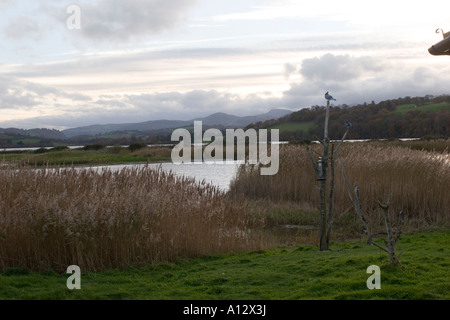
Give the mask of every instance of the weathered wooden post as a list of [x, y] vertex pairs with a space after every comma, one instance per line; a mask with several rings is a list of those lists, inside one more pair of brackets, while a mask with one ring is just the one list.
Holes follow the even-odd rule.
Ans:
[[327, 106], [325, 119], [324, 138], [322, 142], [323, 149], [322, 158], [322, 178], [320, 181], [320, 237], [320, 241], [319, 245], [320, 251], [325, 251], [329, 250], [329, 246], [326, 240], [327, 238], [326, 234], [327, 228], [327, 215], [326, 202], [327, 180], [328, 180], [327, 175], [328, 164], [329, 150], [329, 146], [328, 127], [330, 107], [330, 100], [327, 100]]
[[[330, 207], [327, 215], [327, 203], [326, 199], [328, 178], [327, 174], [329, 161], [329, 157], [330, 141], [328, 131], [328, 126], [330, 111], [330, 100], [336, 100], [327, 92], [325, 96], [327, 103], [325, 119], [324, 136], [323, 140], [319, 140], [323, 148], [322, 154], [317, 163], [314, 160], [308, 146], [307, 149], [309, 155], [316, 172], [316, 180], [320, 182], [320, 208], [319, 206], [320, 214], [319, 237], [319, 251], [329, 251], [329, 244], [331, 229], [332, 218], [333, 186], [331, 186], [330, 195]], [[332, 173], [334, 175], [334, 169]], [[333, 177], [332, 180], [334, 182]]]

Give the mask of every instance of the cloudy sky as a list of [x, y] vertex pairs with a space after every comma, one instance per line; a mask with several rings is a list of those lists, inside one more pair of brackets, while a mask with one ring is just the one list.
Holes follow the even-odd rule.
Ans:
[[450, 31], [450, 3], [446, 0], [411, 1], [399, 0], [358, 1], [334, 0], [309, 1], [297, 0], [82, 0], [77, 1], [51, 0], [0, 0], [0, 127], [36, 128], [43, 127], [60, 129], [93, 124], [133, 122], [162, 119], [191, 119], [217, 112], [245, 115], [264, 113], [274, 108], [297, 110], [314, 105], [325, 105], [324, 94], [328, 90], [337, 100], [336, 104], [354, 104], [410, 96], [450, 94], [450, 57], [430, 56], [428, 48], [442, 39], [442, 35], [435, 32], [438, 27]]

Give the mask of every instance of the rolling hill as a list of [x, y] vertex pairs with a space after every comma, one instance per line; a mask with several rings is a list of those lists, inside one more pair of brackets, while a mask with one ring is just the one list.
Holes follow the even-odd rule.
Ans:
[[266, 113], [250, 116], [245, 116], [241, 117], [224, 113], [215, 113], [203, 118], [197, 118], [190, 120], [156, 120], [137, 123], [111, 124], [97, 125], [93, 125], [67, 129], [62, 131], [67, 138], [71, 138], [76, 136], [104, 134], [109, 132], [130, 131], [148, 131], [184, 127], [193, 125], [193, 121], [202, 121], [204, 125], [226, 127], [244, 127], [251, 123], [272, 119], [276, 119], [290, 114], [292, 111], [284, 109], [274, 109]]

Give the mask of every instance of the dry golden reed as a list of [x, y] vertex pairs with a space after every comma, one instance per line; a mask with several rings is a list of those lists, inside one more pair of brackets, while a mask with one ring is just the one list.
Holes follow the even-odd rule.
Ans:
[[0, 270], [10, 267], [24, 267], [34, 270], [49, 270], [65, 271], [69, 265], [78, 265], [84, 270], [96, 271], [111, 268], [124, 268], [134, 264], [174, 260], [180, 257], [189, 257], [221, 252], [246, 250], [259, 248], [261, 238], [251, 231], [260, 222], [251, 215], [243, 201], [227, 197], [223, 191], [214, 186], [188, 178], [176, 176], [172, 173], [146, 167], [124, 169], [120, 171], [85, 169], [4, 169], [0, 171]]
[[[434, 152], [407, 148], [378, 142], [376, 143], [344, 143], [340, 150], [349, 184], [353, 190], [354, 183], [358, 183], [362, 208], [376, 223], [382, 225], [382, 218], [377, 201], [385, 202], [389, 193], [392, 193], [391, 210], [392, 214], [404, 211], [408, 226], [415, 230], [450, 225], [450, 198], [448, 193], [450, 184], [450, 156], [447, 151]], [[241, 194], [254, 199], [264, 199], [279, 203], [287, 201], [305, 204], [309, 207], [319, 208], [319, 183], [316, 179], [314, 171], [305, 146], [291, 145], [283, 145], [280, 149], [280, 168], [278, 174], [273, 176], [262, 176], [251, 166], [242, 166], [231, 186], [231, 194]], [[335, 223], [349, 224], [348, 215], [356, 216], [346, 190], [339, 160], [335, 158]], [[321, 152], [321, 145], [313, 145], [312, 150], [316, 161]], [[352, 222], [359, 226], [357, 218]]]

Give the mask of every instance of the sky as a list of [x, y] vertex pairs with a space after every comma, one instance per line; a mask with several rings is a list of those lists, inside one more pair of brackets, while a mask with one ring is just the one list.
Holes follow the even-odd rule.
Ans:
[[162, 119], [188, 120], [220, 112], [241, 116], [260, 114], [278, 107], [295, 111], [317, 105], [325, 105], [324, 92], [329, 91], [336, 100], [333, 105], [354, 104], [413, 96], [450, 94], [450, 56], [431, 56], [427, 48], [443, 39], [438, 29], [450, 31], [450, 2], [446, 0], [413, 1], [293, 0], [88, 0], [0, 0], [0, 128], [53, 128], [58, 130], [94, 124], [128, 123]]

